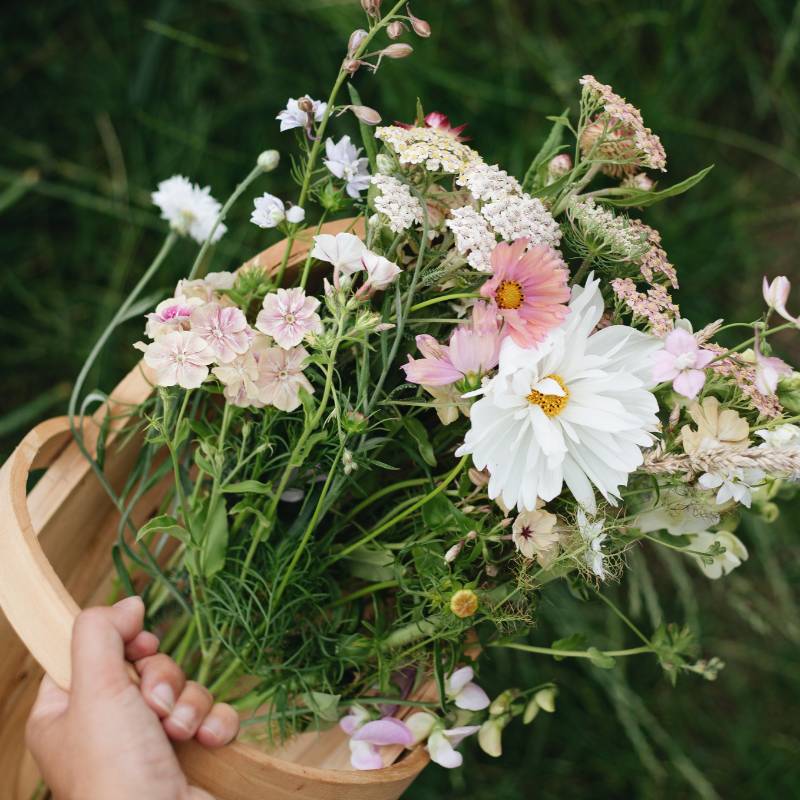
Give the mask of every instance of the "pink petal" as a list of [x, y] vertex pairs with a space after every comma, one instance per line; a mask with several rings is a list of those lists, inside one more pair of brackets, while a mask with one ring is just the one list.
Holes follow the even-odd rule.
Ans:
[[377, 749], [372, 745], [366, 742], [351, 740], [350, 746], [351, 752], [351, 764], [355, 769], [362, 770], [372, 770], [384, 768], [383, 761]]
[[401, 721], [392, 717], [382, 719], [369, 722], [364, 725], [355, 732], [351, 738], [355, 741], [365, 741], [380, 746], [396, 744], [411, 746], [413, 742], [413, 736], [409, 728]]
[[429, 359], [413, 359], [409, 357], [409, 361], [400, 367], [405, 373], [408, 382], [433, 386], [440, 386], [449, 385], [461, 379], [463, 375], [449, 361]]
[[664, 348], [667, 352], [677, 356], [682, 354], [696, 351], [698, 347], [697, 341], [691, 333], [681, 328], [675, 328], [666, 336]]
[[673, 380], [678, 374], [678, 370], [675, 367], [675, 356], [671, 353], [661, 350], [653, 356], [653, 365], [652, 374], [653, 380], [657, 383]]
[[699, 369], [704, 369], [712, 361], [717, 357], [717, 354], [709, 350], [701, 348], [696, 355], [694, 368]]
[[675, 379], [673, 383], [673, 387], [675, 391], [689, 399], [694, 399], [700, 391], [704, 385], [706, 378], [705, 372], [693, 369], [681, 372]]

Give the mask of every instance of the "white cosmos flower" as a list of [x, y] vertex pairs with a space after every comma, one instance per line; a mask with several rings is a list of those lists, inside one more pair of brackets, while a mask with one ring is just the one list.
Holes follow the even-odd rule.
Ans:
[[485, 395], [470, 408], [471, 427], [456, 455], [471, 454], [476, 468], [490, 470], [489, 497], [500, 498], [508, 509], [535, 511], [538, 497], [547, 502], [560, 495], [564, 482], [583, 508], [597, 510], [592, 483], [609, 503], [616, 505], [620, 488], [643, 460], [641, 448], [649, 446], [658, 423], [656, 399], [649, 389], [653, 355], [662, 345], [661, 341], [627, 326], [611, 326], [593, 333], [604, 309], [598, 281], [590, 277], [585, 287], [573, 287], [569, 314], [563, 324], [535, 348], [522, 348], [509, 337], [502, 344], [498, 374], [476, 393]]
[[174, 176], [159, 183], [156, 191], [151, 194], [153, 203], [161, 210], [161, 217], [169, 222], [172, 229], [182, 235], [188, 235], [199, 243], [204, 243], [214, 229], [212, 241], [217, 242], [226, 231], [226, 226], [221, 223], [213, 228], [221, 209], [220, 203], [211, 196], [209, 187], [201, 187], [182, 176]]

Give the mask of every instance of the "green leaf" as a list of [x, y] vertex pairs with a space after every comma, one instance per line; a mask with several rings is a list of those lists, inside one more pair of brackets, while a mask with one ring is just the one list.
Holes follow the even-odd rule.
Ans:
[[425, 462], [430, 466], [436, 466], [437, 463], [433, 447], [429, 439], [428, 432], [424, 425], [417, 419], [413, 417], [408, 417], [404, 419], [404, 425], [416, 443], [421, 456]]
[[136, 540], [139, 541], [149, 534], [155, 532], [162, 533], [173, 537], [186, 544], [190, 544], [190, 536], [188, 531], [184, 527], [179, 524], [175, 518], [169, 515], [159, 515], [151, 519], [139, 529]]
[[552, 159], [562, 148], [561, 144], [564, 132], [569, 123], [567, 115], [569, 109], [565, 109], [562, 115], [555, 117], [548, 117], [554, 124], [541, 148], [531, 163], [523, 180], [523, 191], [529, 191], [539, 183], [543, 183], [543, 171]]
[[230, 483], [224, 486], [221, 490], [225, 493], [247, 494], [272, 495], [272, 485], [255, 480], [246, 480], [240, 482]]
[[302, 695], [304, 704], [316, 714], [321, 719], [328, 722], [337, 722], [339, 718], [338, 707], [342, 695], [312, 691]]
[[346, 560], [350, 573], [354, 576], [370, 582], [377, 582], [394, 579], [396, 575], [395, 568], [395, 559], [391, 552], [377, 545], [365, 545], [355, 550], [347, 556]]
[[[551, 648], [555, 650], [573, 651], [586, 649], [586, 639], [584, 635], [580, 633], [574, 633], [567, 637], [555, 641], [551, 644]], [[563, 660], [564, 656], [553, 656], [556, 661]]]
[[227, 509], [223, 498], [219, 497], [207, 520], [202, 541], [202, 555], [201, 562], [203, 575], [208, 578], [218, 573], [224, 566], [227, 551], [229, 536]]
[[605, 654], [593, 646], [587, 649], [591, 663], [595, 666], [602, 669], [613, 669], [617, 663], [614, 658]]
[[[377, 155], [374, 132], [372, 127], [359, 120], [359, 128], [367, 157], [368, 157], [372, 173], [377, 173], [377, 163], [376, 159]], [[362, 101], [358, 92], [352, 83], [348, 83], [348, 89], [350, 96], [352, 105], [363, 105]]]
[[619, 196], [615, 195], [601, 198], [603, 203], [617, 207], [634, 207], [643, 208], [651, 206], [665, 199], [682, 194], [692, 188], [705, 178], [708, 173], [713, 169], [714, 165], [710, 165], [692, 176], [663, 190], [653, 191], [644, 191], [632, 188], [626, 190]]

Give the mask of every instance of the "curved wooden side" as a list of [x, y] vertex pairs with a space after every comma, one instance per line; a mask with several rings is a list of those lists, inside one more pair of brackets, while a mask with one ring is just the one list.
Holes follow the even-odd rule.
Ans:
[[[113, 531], [115, 512], [92, 478], [89, 467], [75, 444], [66, 447], [70, 440], [68, 420], [65, 416], [42, 423], [26, 436], [0, 471], [0, 607], [33, 656], [61, 686], [68, 688], [70, 680], [70, 642], [73, 623], [79, 607], [57, 573], [75, 573], [94, 528]], [[299, 749], [316, 767], [290, 761], [294, 753], [288, 747], [284, 759], [241, 741], [213, 753], [191, 742], [178, 748], [179, 757], [191, 781], [223, 800], [335, 800], [396, 800], [428, 762], [428, 756], [421, 748], [383, 770], [365, 773], [345, 768], [347, 752], [346, 739], [336, 729], [319, 735], [309, 733]], [[22, 762], [22, 727], [39, 675], [12, 658], [0, 667], [0, 704], [4, 718], [0, 738], [13, 739], [0, 757], [0, 763], [17, 764], [15, 777], [3, 770], [9, 780], [0, 795], [0, 800], [22, 800], [36, 779], [29, 763]], [[99, 414], [112, 414], [110, 443], [121, 424], [116, 412], [144, 401], [154, 388], [141, 363], [113, 391], [111, 404]], [[107, 471], [122, 480], [135, 455], [135, 442], [122, 454], [109, 450]], [[282, 256], [284, 244], [280, 242], [246, 263], [273, 270]], [[310, 233], [297, 239], [287, 266], [294, 268], [305, 260], [313, 242]], [[321, 232], [334, 234], [346, 229], [363, 236], [362, 221], [342, 220], [323, 226]], [[43, 476], [29, 497], [27, 491], [29, 471], [47, 466], [56, 458], [55, 464]], [[98, 582], [87, 579], [79, 594], [85, 599], [98, 597]], [[109, 570], [106, 534], [97, 553], [105, 558], [105, 575]], [[49, 532], [50, 550], [46, 556], [39, 538], [43, 531]], [[139, 510], [146, 517], [158, 502], [152, 499]], [[98, 576], [97, 563], [91, 575]], [[397, 752], [386, 755], [396, 759]]]

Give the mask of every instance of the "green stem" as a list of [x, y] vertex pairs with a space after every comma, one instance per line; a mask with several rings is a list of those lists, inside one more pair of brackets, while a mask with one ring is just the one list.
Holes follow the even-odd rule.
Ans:
[[373, 583], [340, 598], [333, 603], [331, 607], [338, 607], [352, 601], [378, 592], [388, 588], [393, 588], [398, 586], [399, 582], [395, 580], [387, 580], [385, 581]]
[[242, 194], [258, 176], [264, 172], [263, 168], [257, 164], [243, 181], [239, 183], [234, 191], [230, 196], [223, 206], [196, 257], [188, 277], [189, 281], [195, 278], [212, 243], [212, 239], [217, 228], [225, 220], [227, 213]]
[[481, 297], [480, 294], [473, 292], [464, 292], [462, 293], [454, 293], [438, 297], [431, 298], [427, 300], [414, 305], [409, 309], [409, 313], [414, 312], [439, 303], [460, 299], [477, 299]]
[[651, 646], [642, 646], [619, 650], [613, 650], [592, 652], [586, 651], [563, 650], [512, 643], [497, 642], [489, 644], [490, 647], [497, 647], [522, 651], [536, 654], [549, 655], [559, 658], [585, 658], [590, 659], [596, 657], [598, 652], [603, 656], [616, 657], [623, 657], [654, 652]]

